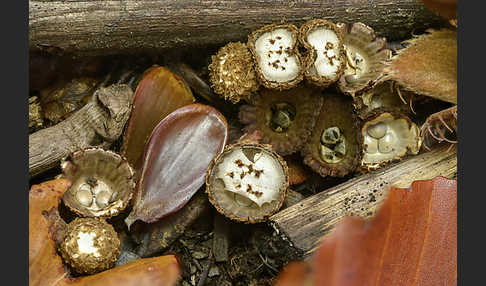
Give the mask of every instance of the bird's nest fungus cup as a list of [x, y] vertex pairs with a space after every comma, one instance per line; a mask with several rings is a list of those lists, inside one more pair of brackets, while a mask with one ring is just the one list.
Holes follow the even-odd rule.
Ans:
[[216, 55], [212, 55], [212, 61], [208, 68], [210, 72], [210, 79], [211, 85], [215, 92], [233, 103], [237, 103], [242, 99], [248, 99], [253, 91], [254, 93], [259, 87], [256, 76], [253, 59], [247, 46], [247, 45], [240, 42], [230, 42], [219, 50]]
[[323, 19], [314, 19], [307, 22], [301, 26], [299, 38], [300, 41], [307, 51], [305, 58], [306, 65], [304, 74], [307, 81], [323, 88], [327, 87], [338, 80], [343, 73], [346, 66], [345, 51], [341, 33], [337, 28], [335, 24]]
[[309, 137], [319, 114], [323, 99], [322, 95], [314, 89], [300, 84], [299, 86], [289, 90], [280, 91], [265, 89], [258, 92], [251, 100], [251, 105], [242, 105], [239, 114], [239, 121], [247, 125], [243, 128], [245, 132], [252, 132], [256, 130], [260, 130], [263, 143], [272, 145], [273, 150], [283, 156], [288, 155], [300, 150]]
[[226, 146], [224, 152], [215, 157], [208, 168], [206, 179], [206, 190], [210, 201], [220, 213], [233, 220], [248, 223], [255, 223], [264, 221], [271, 215], [280, 209], [284, 201], [289, 183], [288, 167], [283, 158], [273, 151], [269, 145], [265, 145], [253, 143], [238, 143]]
[[362, 23], [357, 22], [350, 25], [342, 23], [335, 25], [342, 35], [346, 58], [345, 61], [346, 65], [343, 73], [338, 82], [338, 86], [343, 93], [354, 96], [366, 90], [371, 89], [382, 76], [384, 72], [385, 62], [391, 58], [392, 54], [391, 50], [386, 49], [386, 39], [376, 37], [374, 30], [370, 27]]
[[99, 148], [87, 148], [73, 153], [67, 158], [62, 161], [61, 166], [64, 177], [72, 182], [72, 186], [66, 192], [63, 197], [63, 201], [66, 206], [78, 215], [86, 217], [105, 217], [107, 218], [118, 215], [128, 204], [132, 197], [135, 184], [134, 171], [127, 161], [117, 153]]
[[93, 274], [111, 268], [115, 263], [121, 251], [121, 244], [117, 234], [112, 226], [100, 218], [77, 218], [67, 225], [66, 235], [64, 240], [60, 246], [60, 252], [64, 261], [70, 265], [77, 273], [84, 274]]
[[382, 110], [378, 110], [366, 118], [361, 130], [361, 139], [363, 143], [363, 155], [361, 163], [361, 168], [365, 170], [373, 170], [381, 167], [390, 162], [402, 159], [407, 153], [416, 155], [419, 151], [422, 143], [419, 127], [407, 117], [396, 112], [387, 112]]
[[303, 79], [304, 63], [302, 58], [298, 50], [298, 30], [294, 25], [288, 24], [283, 24], [279, 25], [272, 24], [263, 27], [251, 33], [248, 39], [248, 46], [253, 56], [255, 63], [255, 69], [259, 80], [262, 85], [267, 88], [280, 90], [289, 89], [295, 86]]
[[337, 94], [324, 94], [324, 101], [312, 133], [308, 141], [304, 146], [301, 151], [305, 163], [322, 176], [335, 176], [342, 177], [355, 170], [359, 164], [362, 146], [359, 137], [360, 123], [354, 111], [351, 97]]

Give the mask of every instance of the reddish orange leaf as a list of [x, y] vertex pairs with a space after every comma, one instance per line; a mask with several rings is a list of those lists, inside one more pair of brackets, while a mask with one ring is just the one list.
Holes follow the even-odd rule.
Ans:
[[159, 257], [140, 259], [128, 264], [111, 269], [97, 274], [72, 279], [70, 275], [65, 269], [61, 257], [57, 254], [54, 239], [54, 234], [56, 230], [56, 220], [62, 220], [57, 213], [58, 206], [63, 195], [72, 183], [68, 180], [58, 179], [31, 186], [29, 193], [29, 285], [58, 285], [82, 286], [86, 285], [93, 286], [99, 285], [110, 286], [142, 286], [156, 285], [169, 286], [176, 285], [180, 277], [180, 267], [177, 258], [173, 255]]
[[[354, 217], [346, 217], [336, 227], [329, 236], [324, 239], [312, 262], [311, 278], [313, 286], [342, 285], [352, 286], [381, 285], [457, 285], [457, 182], [453, 179], [438, 177], [431, 180], [414, 182], [410, 188], [392, 188], [384, 203], [374, 218], [369, 221]], [[289, 285], [284, 282], [281, 275], [276, 286]], [[286, 269], [283, 273], [292, 273], [299, 271]]]

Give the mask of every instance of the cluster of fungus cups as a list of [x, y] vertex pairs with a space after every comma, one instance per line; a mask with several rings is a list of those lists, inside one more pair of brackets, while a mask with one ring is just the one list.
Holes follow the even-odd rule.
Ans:
[[[299, 29], [291, 24], [267, 25], [249, 34], [247, 45], [230, 43], [218, 53], [210, 67], [212, 85], [218, 93], [222, 93], [234, 103], [244, 97], [250, 104], [241, 106], [239, 116], [246, 132], [260, 131], [263, 144], [270, 144], [278, 154], [288, 155], [300, 150], [306, 164], [322, 176], [343, 176], [355, 170], [361, 164], [361, 170], [376, 169], [391, 161], [401, 158], [407, 153], [416, 154], [421, 144], [417, 136], [417, 126], [405, 115], [395, 115], [401, 112], [409, 112], [411, 108], [404, 107], [393, 93], [388, 91], [382, 80], [386, 61], [392, 57], [392, 51], [386, 48], [386, 38], [376, 37], [374, 29], [362, 23], [345, 24], [341, 23], [335, 24], [322, 18], [306, 21]], [[344, 95], [330, 94], [316, 94], [311, 89], [320, 90], [328, 87], [337, 82], [337, 86]], [[395, 111], [386, 115], [379, 115], [384, 107]], [[231, 75], [231, 67], [235, 65], [241, 66]], [[371, 124], [377, 124], [377, 119], [385, 122], [371, 128]], [[378, 137], [383, 128], [387, 130], [382, 137]], [[240, 86], [239, 92], [228, 86]], [[300, 55], [299, 44], [306, 50]], [[308, 84], [300, 84], [304, 78]], [[264, 87], [260, 92], [258, 84]]]
[[[220, 49], [216, 55], [212, 56], [212, 62], [209, 66], [211, 85], [215, 92], [233, 103], [237, 103], [242, 99], [248, 100], [252, 94], [262, 86], [267, 89], [286, 90], [295, 87], [305, 78], [314, 85], [323, 88], [327, 87], [338, 80], [344, 72], [346, 65], [346, 55], [341, 32], [335, 24], [323, 19], [315, 19], [307, 22], [299, 29], [293, 24], [273, 24], [264, 26], [250, 34], [246, 45], [239, 42], [231, 42]], [[300, 43], [307, 50], [302, 56], [299, 51]]]
[[120, 243], [112, 226], [105, 222], [105, 219], [118, 215], [130, 203], [135, 185], [134, 170], [122, 156], [114, 152], [95, 147], [90, 147], [72, 153], [61, 162], [63, 177], [71, 181], [72, 185], [66, 192], [62, 199], [64, 204], [72, 211], [84, 219], [76, 219], [68, 225], [65, 240], [61, 244], [60, 251], [64, 260], [78, 273], [92, 274], [109, 268], [113, 266], [120, 252]]
[[233, 220], [246, 223], [255, 223], [264, 221], [271, 215], [280, 209], [284, 201], [289, 183], [288, 167], [283, 158], [272, 150], [270, 145], [246, 142], [226, 146], [224, 151], [213, 159], [208, 168], [206, 178], [206, 190], [209, 200], [220, 213]]
[[[246, 99], [261, 86], [270, 89], [285, 90], [297, 86], [304, 78], [310, 83], [321, 88], [325, 88], [336, 82], [343, 93], [354, 96], [372, 88], [379, 80], [383, 76], [385, 61], [391, 58], [391, 50], [386, 48], [386, 39], [377, 37], [373, 29], [362, 23], [345, 24], [341, 23], [335, 24], [324, 19], [314, 19], [306, 22], [299, 29], [291, 24], [271, 24], [254, 31], [249, 36], [246, 45], [242, 43], [229, 43], [220, 49], [216, 55], [212, 57], [212, 62], [209, 66], [211, 84], [216, 93], [222, 95], [225, 99], [236, 103], [242, 98]], [[302, 56], [299, 51], [299, 44], [306, 50]]]

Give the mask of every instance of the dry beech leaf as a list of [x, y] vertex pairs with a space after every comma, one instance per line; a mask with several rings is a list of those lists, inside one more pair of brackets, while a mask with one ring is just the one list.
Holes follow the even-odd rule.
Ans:
[[123, 140], [122, 149], [121, 153], [136, 170], [140, 169], [144, 149], [147, 141], [156, 125], [164, 118], [173, 111], [183, 106], [194, 103], [195, 100], [191, 91], [182, 78], [164, 67], [158, 66], [150, 68], [145, 72], [136, 89], [133, 102], [133, 108], [128, 122]]
[[[410, 188], [392, 188], [378, 213], [369, 221], [354, 217], [345, 217], [323, 241], [308, 270], [303, 262], [290, 264], [282, 272], [277, 279], [276, 285], [336, 286], [341, 285], [353, 286], [382, 285], [418, 285], [422, 286], [449, 285], [457, 285], [457, 180], [438, 177], [431, 180], [415, 181]], [[306, 285], [305, 279], [309, 279]]]
[[212, 159], [223, 150], [228, 138], [228, 127], [225, 117], [217, 110], [211, 106], [200, 104], [191, 104], [178, 109], [173, 112], [161, 121], [154, 130], [146, 145], [140, 179], [136, 186], [133, 201], [133, 209], [125, 221], [128, 227], [138, 219], [148, 223], [153, 222], [182, 208], [204, 183], [206, 171]]
[[425, 34], [406, 41], [409, 46], [399, 51], [387, 64], [385, 71], [386, 76], [382, 77], [382, 81], [391, 79], [397, 82], [406, 89], [418, 94], [429, 96], [440, 100], [457, 104], [457, 31], [446, 29], [440, 30], [430, 30]]
[[169, 286], [176, 285], [180, 277], [180, 267], [177, 258], [173, 255], [142, 259], [93, 275], [71, 278], [69, 272], [66, 271], [61, 258], [57, 253], [54, 238], [56, 230], [56, 220], [63, 220], [57, 215], [57, 210], [62, 197], [71, 184], [70, 180], [56, 179], [32, 186], [29, 195], [29, 285], [81, 286], [85, 285], [94, 286], [98, 285], [109, 286], [145, 286], [158, 285]]

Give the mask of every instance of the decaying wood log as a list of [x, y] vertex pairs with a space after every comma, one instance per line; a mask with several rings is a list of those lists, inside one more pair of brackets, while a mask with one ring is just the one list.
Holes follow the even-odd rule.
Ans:
[[445, 20], [434, 14], [418, 0], [373, 0], [318, 0], [298, 1], [276, 0], [263, 1], [257, 0], [246, 1], [226, 0], [222, 1], [170, 0], [147, 1], [141, 0], [112, 1], [96, 0], [92, 1], [82, 0], [73, 1], [29, 0], [29, 36], [30, 50], [54, 51], [80, 55], [103, 55], [119, 53], [150, 51], [160, 51], [165, 49], [209, 45], [223, 45], [230, 41], [246, 41], [249, 34], [264, 25], [284, 21], [299, 26], [309, 19], [316, 18], [325, 18], [334, 22], [362, 22], [374, 28], [379, 36], [385, 36], [390, 40], [409, 38], [412, 30], [443, 25]]
[[87, 104], [66, 119], [51, 127], [43, 129], [29, 135], [29, 175], [32, 177], [56, 166], [62, 158], [75, 151], [81, 149], [91, 146], [99, 146], [107, 149], [121, 134], [124, 126], [130, 114], [133, 97], [133, 92], [129, 86], [122, 84], [99, 89]]
[[269, 221], [281, 238], [288, 241], [296, 250], [303, 253], [304, 257], [309, 256], [318, 246], [321, 239], [346, 215], [352, 215], [371, 218], [383, 201], [390, 186], [403, 187], [409, 187], [413, 181], [431, 179], [437, 176], [452, 177], [457, 174], [457, 152], [456, 147], [447, 152], [448, 145], [416, 156], [411, 157], [401, 162], [347, 181], [332, 188], [307, 198], [292, 206], [285, 209], [270, 217]]

